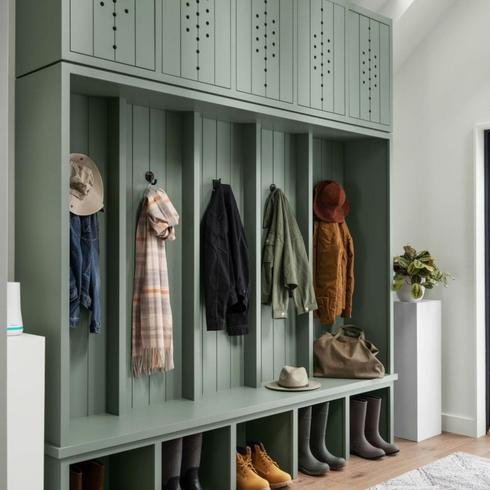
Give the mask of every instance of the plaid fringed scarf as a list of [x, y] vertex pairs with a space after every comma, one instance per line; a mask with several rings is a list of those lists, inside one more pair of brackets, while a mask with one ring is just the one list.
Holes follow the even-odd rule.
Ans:
[[137, 223], [135, 253], [135, 266], [132, 323], [132, 370], [134, 376], [147, 375], [156, 372], [163, 372], [173, 369], [172, 315], [170, 302], [167, 265], [165, 246], [166, 240], [175, 240], [175, 231], [174, 227], [178, 224], [179, 216], [167, 195], [162, 189], [150, 189], [145, 194]]

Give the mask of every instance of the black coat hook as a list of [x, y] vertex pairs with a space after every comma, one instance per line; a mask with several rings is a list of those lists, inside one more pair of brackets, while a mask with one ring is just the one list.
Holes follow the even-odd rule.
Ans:
[[145, 174], [145, 178], [147, 182], [151, 185], [155, 185], [157, 184], [157, 180], [155, 177], [153, 172], [151, 171], [147, 171]]
[[277, 187], [276, 186], [275, 184], [271, 184], [270, 187], [270, 191], [273, 192], [275, 191]]
[[219, 179], [213, 179], [213, 190], [215, 190], [221, 183], [221, 178], [217, 178]]

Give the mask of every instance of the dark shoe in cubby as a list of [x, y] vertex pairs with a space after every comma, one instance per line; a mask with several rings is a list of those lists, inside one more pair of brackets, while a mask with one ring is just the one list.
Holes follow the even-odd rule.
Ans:
[[163, 485], [163, 490], [182, 490], [180, 483], [180, 477], [177, 476], [170, 479], [165, 483]]
[[312, 406], [312, 414], [310, 442], [311, 451], [314, 457], [321, 462], [328, 464], [331, 470], [338, 470], [344, 467], [346, 463], [344, 458], [335, 456], [331, 454], [326, 445], [326, 436], [329, 408], [329, 402], [326, 402]]
[[81, 468], [77, 465], [72, 465], [70, 468], [70, 490], [83, 490], [83, 474]]
[[186, 474], [181, 475], [181, 486], [182, 490], [203, 490], [200, 482], [199, 475], [199, 468], [190, 468], [184, 473]]
[[312, 406], [303, 408], [298, 411], [298, 461], [299, 469], [301, 472], [311, 476], [321, 476], [326, 474], [330, 469], [328, 464], [318, 460], [311, 452], [310, 443], [312, 412]]
[[382, 449], [386, 455], [394, 455], [400, 451], [397, 445], [386, 442], [381, 436], [379, 430], [379, 425], [382, 401], [381, 397], [367, 396], [365, 399], [367, 403], [365, 430], [365, 435], [368, 442], [375, 447]]
[[367, 405], [367, 401], [363, 399], [351, 399], [350, 408], [350, 433], [351, 453], [366, 459], [379, 459], [387, 454], [381, 449], [372, 445], [366, 438], [365, 431]]
[[103, 463], [99, 461], [94, 460], [90, 460], [80, 464], [82, 472], [82, 479], [83, 483], [82, 488], [84, 490], [104, 490], [105, 474], [105, 467]]

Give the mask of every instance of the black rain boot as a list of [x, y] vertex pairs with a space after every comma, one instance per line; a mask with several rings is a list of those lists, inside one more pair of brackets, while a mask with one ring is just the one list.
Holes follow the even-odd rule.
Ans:
[[311, 451], [310, 446], [311, 421], [312, 415], [312, 410], [311, 406], [298, 410], [298, 458], [299, 470], [304, 473], [311, 476], [320, 476], [326, 474], [329, 470], [329, 465], [315, 458]]
[[366, 397], [367, 403], [367, 407], [365, 431], [366, 439], [374, 446], [383, 450], [388, 455], [393, 455], [399, 452], [399, 448], [395, 444], [391, 444], [385, 441], [381, 436], [379, 432], [379, 424], [382, 399], [378, 397]]
[[350, 406], [350, 431], [351, 453], [367, 459], [377, 459], [385, 456], [385, 452], [381, 449], [374, 446], [367, 441], [365, 434], [365, 428], [367, 405], [367, 400], [351, 399]]
[[163, 490], [181, 490], [180, 481], [180, 475], [182, 460], [182, 451], [183, 441], [181, 437], [173, 440], [164, 442], [162, 446], [162, 470]]
[[328, 464], [331, 470], [339, 470], [344, 466], [346, 462], [344, 458], [333, 456], [328, 450], [326, 446], [326, 433], [329, 409], [329, 401], [321, 404], [315, 405], [312, 408], [311, 436], [310, 445], [311, 451], [314, 457], [320, 461]]
[[181, 471], [181, 484], [182, 490], [202, 490], [199, 478], [199, 470], [201, 458], [202, 444], [202, 433], [192, 435], [183, 438], [183, 451]]

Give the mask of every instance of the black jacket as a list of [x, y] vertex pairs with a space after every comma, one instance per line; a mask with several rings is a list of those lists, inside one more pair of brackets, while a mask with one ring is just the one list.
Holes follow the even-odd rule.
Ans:
[[203, 244], [203, 267], [207, 330], [222, 330], [227, 327], [229, 335], [242, 335], [248, 333], [249, 287], [249, 272], [248, 249], [244, 229], [231, 187], [225, 184], [217, 184], [203, 218], [203, 228], [202, 232]]

